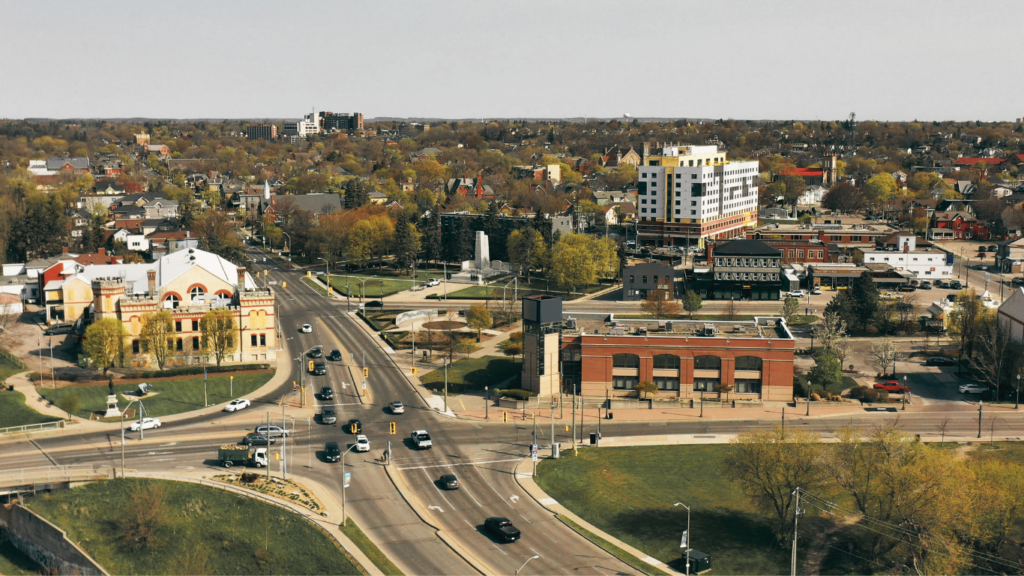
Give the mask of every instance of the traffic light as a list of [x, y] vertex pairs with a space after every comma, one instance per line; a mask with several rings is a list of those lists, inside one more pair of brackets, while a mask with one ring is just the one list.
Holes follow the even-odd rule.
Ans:
[[328, 295], [332, 295], [333, 293], [333, 288], [332, 286], [328, 286]]
[[285, 281], [283, 282], [282, 283], [282, 288], [286, 288], [287, 286], [287, 282]]
[[368, 378], [369, 372], [369, 368], [367, 367], [363, 367], [363, 374], [364, 378]]
[[309, 371], [312, 372], [314, 371], [314, 362], [315, 361], [311, 360], [309, 362]]
[[565, 425], [565, 430], [566, 432], [570, 431], [570, 427], [569, 425]]
[[293, 391], [298, 391], [298, 385], [295, 380], [294, 382], [293, 380]]
[[270, 270], [265, 269], [263, 272], [264, 277], [266, 277], [268, 275], [269, 271]]
[[395, 435], [397, 432], [397, 425], [395, 422], [391, 422], [389, 427], [390, 433], [391, 435]]
[[508, 413], [507, 411], [503, 411], [503, 422], [507, 423], [508, 419]]
[[417, 373], [417, 367], [413, 366], [411, 370], [411, 374], [414, 375], [418, 374]]
[[311, 277], [311, 272], [309, 271], [307, 271], [307, 278]]
[[350, 431], [352, 434], [356, 434], [357, 432], [357, 425], [354, 423], [352, 423], [350, 427]]

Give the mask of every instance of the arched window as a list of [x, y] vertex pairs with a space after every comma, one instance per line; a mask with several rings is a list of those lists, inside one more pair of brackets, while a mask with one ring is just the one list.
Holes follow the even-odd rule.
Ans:
[[613, 357], [613, 368], [639, 368], [639, 356], [634, 354], [615, 354]]
[[194, 299], [199, 296], [203, 296], [205, 293], [204, 289], [200, 286], [194, 286], [190, 291], [190, 298]]
[[721, 370], [721, 357], [705, 355], [704, 356], [698, 356], [694, 357], [694, 368], [697, 370]]
[[180, 305], [180, 300], [177, 295], [171, 294], [166, 297], [164, 301], [165, 301], [165, 307], [172, 308], [176, 308]]
[[662, 354], [653, 356], [653, 369], [673, 369], [678, 370], [680, 367], [680, 360], [679, 356], [668, 354]]
[[735, 359], [735, 370], [741, 371], [760, 371], [762, 368], [762, 359], [754, 356], [743, 356]]

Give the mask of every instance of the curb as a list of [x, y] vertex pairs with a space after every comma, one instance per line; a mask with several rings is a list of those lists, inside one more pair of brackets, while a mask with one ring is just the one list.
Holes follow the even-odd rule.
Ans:
[[[357, 318], [351, 318], [357, 313], [351, 312], [347, 313], [354, 323], [358, 325], [363, 332], [372, 339], [378, 347], [390, 359], [392, 363], [399, 371], [405, 380], [413, 390], [421, 399], [425, 406], [430, 408], [430, 404], [417, 385], [412, 382], [401, 366], [398, 365], [392, 354], [388, 354], [381, 348], [379, 343], [380, 339], [376, 332], [369, 332], [369, 327], [361, 320]], [[433, 410], [439, 414], [443, 414], [439, 411]]]
[[390, 466], [384, 466], [387, 475], [403, 499], [420, 519], [425, 524], [436, 530], [436, 535], [443, 542], [457, 555], [465, 561], [470, 566], [481, 574], [487, 576], [499, 574], [477, 558], [446, 532], [435, 524], [430, 514], [424, 511], [422, 505], [414, 495], [407, 492], [406, 484], [403, 477], [398, 473], [398, 479], [392, 474]]

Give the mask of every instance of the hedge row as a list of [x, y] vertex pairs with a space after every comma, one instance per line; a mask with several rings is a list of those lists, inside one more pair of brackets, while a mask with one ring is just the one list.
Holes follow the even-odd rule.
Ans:
[[[177, 367], [160, 370], [136, 371], [126, 372], [125, 378], [140, 379], [166, 377], [188, 375], [200, 375], [204, 373], [204, 366], [187, 366], [185, 367]], [[224, 373], [240, 371], [262, 370], [266, 370], [270, 368], [270, 364], [261, 363], [257, 364], [234, 364], [221, 366], [209, 365], [205, 367], [206, 373]]]
[[512, 398], [518, 400], [527, 400], [532, 397], [536, 396], [536, 393], [527, 390], [519, 389], [508, 389], [506, 390], [501, 390], [500, 393], [501, 397], [508, 398]]

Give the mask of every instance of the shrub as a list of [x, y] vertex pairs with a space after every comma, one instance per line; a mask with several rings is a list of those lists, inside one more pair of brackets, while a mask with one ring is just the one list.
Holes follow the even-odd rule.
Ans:
[[256, 481], [259, 477], [259, 475], [255, 473], [247, 472], [240, 475], [240, 481], [244, 483], [251, 483]]
[[520, 389], [508, 389], [500, 391], [501, 397], [506, 398], [512, 398], [518, 400], [526, 400], [532, 397], [536, 396], [536, 393], [526, 390]]
[[122, 534], [124, 543], [128, 548], [140, 549], [159, 544], [158, 539], [168, 520], [168, 514], [164, 503], [165, 499], [166, 487], [161, 484], [144, 485], [140, 483], [132, 486], [127, 494], [128, 500], [126, 505], [121, 508], [121, 514], [117, 520], [117, 524]]
[[77, 394], [69, 394], [60, 398], [56, 403], [57, 407], [66, 412], [69, 417], [80, 410], [80, 400]]
[[[187, 375], [202, 375], [205, 369], [201, 366], [190, 366], [151, 371], [135, 371], [126, 373], [126, 377], [134, 379], [141, 379]], [[270, 368], [269, 364], [250, 364], [228, 365], [221, 366], [211, 365], [206, 366], [206, 372], [211, 373], [225, 373], [238, 371], [257, 370], [266, 370]]]
[[852, 399], [862, 399], [865, 397], [865, 393], [870, 390], [867, 386], [859, 385], [850, 389], [849, 397]]
[[821, 399], [821, 397], [816, 393], [812, 393], [810, 396], [810, 400], [815, 401], [820, 401]]

